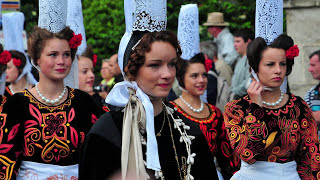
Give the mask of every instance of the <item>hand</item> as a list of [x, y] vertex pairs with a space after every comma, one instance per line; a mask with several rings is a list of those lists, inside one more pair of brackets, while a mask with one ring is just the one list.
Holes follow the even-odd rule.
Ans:
[[263, 90], [263, 86], [258, 82], [254, 79], [253, 79], [251, 84], [249, 86], [247, 90], [247, 92], [250, 98], [252, 103], [255, 103], [262, 107], [262, 98], [261, 94]]

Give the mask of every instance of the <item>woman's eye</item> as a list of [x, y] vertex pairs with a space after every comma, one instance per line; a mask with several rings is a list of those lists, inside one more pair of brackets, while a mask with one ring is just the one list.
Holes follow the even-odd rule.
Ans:
[[279, 64], [282, 66], [286, 66], [286, 64], [287, 63], [283, 62]]
[[176, 64], [176, 62], [173, 62], [169, 63], [169, 66], [172, 67], [176, 67], [177, 62]]
[[203, 76], [204, 77], [208, 77], [208, 73], [203, 73], [202, 77]]
[[54, 56], [52, 57], [56, 56], [56, 53], [52, 53], [50, 54], [48, 55], [50, 56]]
[[150, 64], [149, 67], [153, 68], [157, 68], [161, 65], [157, 64]]
[[269, 63], [269, 64], [266, 65], [268, 66], [273, 66], [273, 63]]
[[71, 53], [68, 52], [63, 55], [68, 57], [71, 56]]
[[197, 76], [197, 74], [192, 74], [191, 76], [192, 78], [196, 78]]

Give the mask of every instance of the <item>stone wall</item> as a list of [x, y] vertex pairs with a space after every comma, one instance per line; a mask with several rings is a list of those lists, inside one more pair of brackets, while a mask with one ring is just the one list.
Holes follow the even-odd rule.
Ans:
[[314, 80], [311, 75], [308, 71], [309, 61], [309, 55], [313, 52], [320, 49], [320, 0], [284, 0], [284, 7], [286, 11], [286, 18], [287, 34], [291, 36], [300, 49], [300, 55], [295, 59], [295, 63], [293, 67], [293, 71], [289, 77], [289, 85], [291, 90], [294, 94], [299, 96], [304, 97], [305, 93], [314, 85], [318, 84], [318, 80]]

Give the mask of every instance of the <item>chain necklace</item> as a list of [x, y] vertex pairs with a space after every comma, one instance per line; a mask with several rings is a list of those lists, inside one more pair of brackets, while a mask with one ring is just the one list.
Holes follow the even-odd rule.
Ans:
[[165, 122], [165, 113], [164, 116], [162, 126], [160, 130], [156, 135], [157, 137], [161, 136], [161, 133], [163, 129]]
[[35, 87], [36, 87], [36, 90], [38, 94], [43, 101], [52, 105], [60, 101], [64, 96], [67, 88], [65, 86], [62, 92], [59, 96], [58, 98], [51, 100], [47, 98], [43, 95], [42, 94], [38, 88], [38, 84], [40, 83], [37, 83]]
[[283, 98], [283, 94], [284, 94], [281, 90], [281, 94], [279, 98], [276, 102], [272, 103], [267, 102], [263, 101], [262, 102], [264, 105], [274, 107], [280, 104]]
[[[181, 180], [183, 180], [180, 166], [179, 159], [177, 153], [176, 147], [175, 146], [173, 134], [171, 124], [169, 120], [169, 117], [168, 119], [167, 117], [169, 126], [171, 137], [172, 142], [175, 155], [175, 158], [177, 162], [178, 170], [180, 177]], [[167, 115], [167, 113], [165, 110], [165, 115]]]
[[193, 107], [187, 102], [183, 99], [181, 95], [179, 96], [182, 101], [194, 112], [198, 113], [202, 112], [204, 108], [202, 100], [201, 103], [201, 107], [198, 109], [197, 109]]

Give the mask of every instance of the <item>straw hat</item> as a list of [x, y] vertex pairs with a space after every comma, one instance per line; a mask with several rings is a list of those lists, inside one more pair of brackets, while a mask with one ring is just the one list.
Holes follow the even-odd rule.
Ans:
[[219, 12], [211, 12], [213, 13], [209, 13], [207, 18], [207, 22], [204, 23], [203, 26], [229, 26], [229, 23], [224, 21], [224, 17], [223, 13]]

